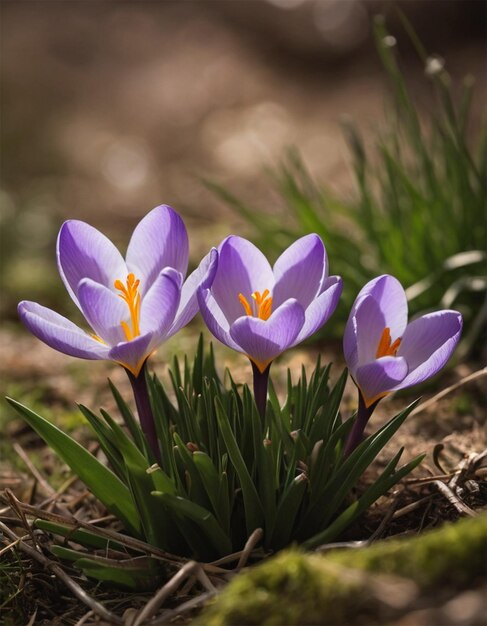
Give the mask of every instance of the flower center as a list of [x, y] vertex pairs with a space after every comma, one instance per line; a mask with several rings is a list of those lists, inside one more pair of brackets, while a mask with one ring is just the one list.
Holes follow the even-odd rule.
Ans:
[[141, 280], [136, 280], [133, 273], [129, 273], [126, 280], [126, 284], [124, 285], [121, 280], [115, 280], [114, 285], [117, 290], [121, 292], [119, 295], [127, 304], [130, 312], [130, 325], [124, 321], [120, 322], [128, 341], [132, 340], [140, 335], [140, 330], [139, 326], [141, 297], [138, 288]]
[[376, 354], [377, 359], [381, 357], [388, 356], [396, 356], [397, 351], [401, 343], [402, 339], [398, 337], [392, 344], [391, 341], [390, 327], [385, 327], [383, 331], [377, 347]]
[[[238, 298], [248, 316], [255, 316], [260, 319], [266, 320], [270, 317], [272, 310], [272, 298], [268, 289], [266, 289], [262, 294], [256, 290], [252, 295], [253, 300], [254, 298], [255, 304], [253, 308], [242, 293], [239, 294]], [[254, 309], [256, 312], [254, 315]]]

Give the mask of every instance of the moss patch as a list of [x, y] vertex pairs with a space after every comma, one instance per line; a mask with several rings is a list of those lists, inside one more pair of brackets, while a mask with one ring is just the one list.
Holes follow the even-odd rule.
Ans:
[[487, 514], [476, 518], [446, 524], [437, 530], [427, 532], [414, 538], [388, 540], [374, 544], [366, 549], [354, 551], [342, 551], [331, 554], [328, 558], [335, 563], [369, 571], [400, 576], [413, 579], [421, 588], [426, 588], [454, 583], [457, 587], [467, 584], [476, 577], [486, 573], [487, 527]]
[[[286, 551], [238, 576], [197, 622], [200, 626], [253, 625], [271, 626], [292, 625], [372, 623], [386, 619], [396, 610], [407, 607], [409, 599], [417, 598], [424, 591], [430, 593], [433, 588], [442, 589], [447, 583], [449, 587], [461, 588], [485, 574], [485, 556], [487, 545], [487, 515], [447, 525], [414, 538], [385, 541], [364, 549], [342, 551], [324, 555], [306, 554], [296, 551]], [[408, 578], [415, 582], [403, 580]]]

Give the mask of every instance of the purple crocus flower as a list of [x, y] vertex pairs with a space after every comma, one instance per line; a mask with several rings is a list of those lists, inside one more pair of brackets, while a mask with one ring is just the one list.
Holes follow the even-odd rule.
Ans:
[[147, 398], [143, 399], [144, 376], [141, 376], [145, 362], [161, 343], [174, 334], [194, 317], [198, 309], [196, 291], [204, 279], [210, 280], [216, 269], [217, 251], [207, 255], [196, 270], [184, 281], [188, 264], [188, 239], [186, 229], [180, 216], [169, 206], [161, 205], [149, 212], [136, 227], [129, 243], [125, 260], [110, 240], [96, 229], [81, 221], [69, 220], [62, 225], [57, 241], [57, 258], [60, 275], [70, 295], [85, 317], [92, 330], [87, 332], [57, 313], [34, 302], [24, 301], [19, 304], [18, 309], [21, 320], [32, 333], [51, 347], [68, 355], [86, 359], [108, 359], [121, 364], [126, 370], [134, 388], [139, 414], [149, 411]]
[[328, 276], [328, 263], [324, 245], [319, 235], [311, 234], [301, 238], [294, 243], [281, 255], [272, 268], [263, 253], [247, 240], [237, 236], [228, 236], [219, 247], [218, 267], [212, 284], [203, 285], [198, 291], [200, 309], [207, 326], [217, 339], [231, 348], [247, 355], [253, 365], [255, 394], [260, 413], [264, 413], [269, 368], [273, 360], [287, 349], [300, 343], [321, 327], [328, 319], [336, 308], [342, 289], [342, 279], [337, 276]]
[[62, 225], [57, 241], [57, 258], [60, 275], [70, 295], [85, 317], [92, 331], [86, 332], [59, 314], [34, 302], [22, 301], [18, 307], [21, 320], [34, 335], [53, 348], [66, 354], [85, 359], [108, 359], [119, 363], [136, 377], [150, 354], [165, 340], [174, 334], [194, 317], [198, 309], [196, 290], [209, 271], [216, 271], [216, 251], [211, 262], [209, 254], [183, 284], [188, 262], [188, 239], [186, 229], [180, 216], [169, 206], [160, 205], [144, 217], [134, 230], [124, 259], [112, 242], [96, 229], [81, 221], [69, 220]]
[[406, 295], [399, 281], [390, 275], [382, 275], [366, 284], [359, 293], [352, 308], [345, 330], [344, 339], [344, 353], [351, 375], [359, 390], [359, 410], [357, 420], [347, 445], [347, 454], [359, 443], [366, 423], [379, 400], [394, 391], [420, 383], [434, 375], [446, 364], [459, 340], [462, 328], [462, 317], [457, 311], [443, 310], [427, 314], [407, 323], [408, 311]]

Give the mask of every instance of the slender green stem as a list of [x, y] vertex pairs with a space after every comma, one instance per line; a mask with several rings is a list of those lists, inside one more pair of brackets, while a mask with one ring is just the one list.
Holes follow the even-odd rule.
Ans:
[[260, 371], [253, 361], [251, 361], [253, 373], [253, 378], [254, 396], [258, 411], [264, 422], [266, 409], [269, 374], [271, 364], [268, 365], [264, 372], [260, 372]]
[[136, 377], [130, 372], [126, 370], [129, 379], [131, 384], [135, 400], [140, 423], [148, 444], [152, 452], [157, 463], [161, 464], [161, 457], [158, 439], [157, 435], [145, 377], [146, 366], [144, 363], [138, 376]]
[[359, 390], [359, 403], [356, 420], [350, 432], [345, 445], [343, 453], [344, 457], [348, 457], [359, 444], [360, 444], [364, 437], [364, 430], [373, 412], [379, 401], [377, 401], [367, 408], [363, 399], [362, 395]]

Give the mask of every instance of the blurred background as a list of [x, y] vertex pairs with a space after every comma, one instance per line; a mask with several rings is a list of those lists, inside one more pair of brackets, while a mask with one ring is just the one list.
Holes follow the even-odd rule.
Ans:
[[[268, 0], [126, 2], [122, 1], [2, 1], [2, 56], [1, 313], [14, 325], [18, 299], [38, 300], [67, 315], [73, 313], [55, 268], [55, 239], [61, 223], [68, 218], [82, 219], [99, 228], [124, 249], [132, 228], [151, 207], [167, 202], [183, 214], [190, 231], [193, 264], [210, 248], [235, 229], [260, 243], [273, 259], [292, 238], [316, 229], [329, 249], [332, 273], [343, 273], [348, 285], [337, 326], [346, 318], [347, 308], [366, 278], [386, 271], [397, 273], [423, 310], [438, 305], [450, 287], [451, 307], [464, 290], [475, 295], [463, 305], [477, 321], [473, 341], [477, 341], [485, 320], [485, 143], [481, 143], [486, 97], [486, 5], [483, 1]], [[398, 10], [406, 16], [418, 38], [407, 32]], [[385, 15], [386, 23], [373, 24], [377, 13]]]

